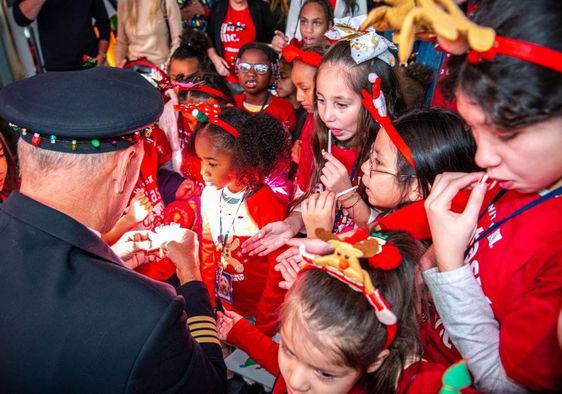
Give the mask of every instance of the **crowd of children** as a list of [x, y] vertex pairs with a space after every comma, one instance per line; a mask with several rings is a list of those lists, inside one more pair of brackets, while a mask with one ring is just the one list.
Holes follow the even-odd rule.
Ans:
[[[444, 371], [457, 360], [466, 360], [474, 384], [461, 392], [562, 392], [562, 186], [562, 69], [562, 6], [557, 0], [540, 0], [530, 3], [502, 0], [477, 2], [473, 22], [495, 30], [495, 47], [483, 52], [472, 46], [471, 35], [452, 38], [435, 28], [441, 49], [448, 52], [448, 74], [441, 87], [448, 87], [455, 110], [426, 106], [426, 90], [438, 76], [418, 62], [398, 66], [397, 48], [373, 28], [363, 28], [336, 42], [324, 35], [334, 27], [334, 17], [366, 14], [365, 1], [296, 0], [274, 3], [286, 15], [287, 35], [277, 30], [268, 5], [259, 0], [217, 0], [211, 8], [207, 33], [189, 28], [172, 45], [165, 82], [158, 81], [166, 104], [158, 125], [146, 141], [140, 175], [124, 217], [103, 237], [110, 245], [131, 229], [155, 230], [163, 223], [175, 222], [199, 233], [202, 277], [217, 313], [219, 339], [242, 350], [276, 378], [273, 393], [437, 393], [442, 388]], [[135, 270], [156, 279], [176, 284], [173, 264], [150, 254]], [[15, 188], [14, 161], [1, 138], [0, 175], [7, 173], [6, 187]], [[392, 24], [414, 6], [398, 1], [388, 2], [386, 14], [378, 12]], [[119, 33], [125, 35], [132, 55], [141, 30], [134, 32], [135, 14], [128, 16]], [[126, 1], [119, 9], [144, 15]]]

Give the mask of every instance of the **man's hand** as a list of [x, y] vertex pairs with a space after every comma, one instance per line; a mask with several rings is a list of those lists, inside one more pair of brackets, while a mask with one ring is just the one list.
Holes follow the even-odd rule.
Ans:
[[196, 233], [187, 229], [181, 229], [182, 233], [181, 240], [177, 242], [173, 241], [166, 242], [160, 247], [166, 256], [167, 255], [176, 267], [176, 272], [181, 284], [196, 280], [201, 280], [201, 277], [199, 261], [199, 245]]

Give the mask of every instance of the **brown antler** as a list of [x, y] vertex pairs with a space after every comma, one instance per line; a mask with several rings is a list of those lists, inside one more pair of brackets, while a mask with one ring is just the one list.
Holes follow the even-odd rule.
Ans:
[[371, 257], [375, 255], [380, 251], [381, 247], [377, 239], [373, 238], [369, 238], [369, 239], [359, 242], [353, 245], [354, 248], [359, 250], [363, 252], [363, 257]]

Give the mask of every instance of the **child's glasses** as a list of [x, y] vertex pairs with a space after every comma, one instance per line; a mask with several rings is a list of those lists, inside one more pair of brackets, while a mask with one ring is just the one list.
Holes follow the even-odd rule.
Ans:
[[243, 62], [239, 62], [238, 64], [237, 62], [237, 70], [246, 73], [250, 72], [250, 70], [254, 70], [256, 74], [261, 74], [261, 75], [269, 73], [270, 67], [268, 64], [251, 64]]
[[392, 173], [387, 171], [376, 169], [377, 164], [376, 163], [376, 158], [373, 157], [373, 151], [371, 150], [369, 157], [369, 169], [370, 171], [369, 176], [372, 176], [373, 173], [385, 174], [393, 176], [397, 178], [415, 178], [415, 175], [401, 174]]

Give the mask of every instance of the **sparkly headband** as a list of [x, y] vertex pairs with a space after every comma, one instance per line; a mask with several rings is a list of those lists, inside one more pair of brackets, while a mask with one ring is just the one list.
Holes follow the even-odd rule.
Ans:
[[395, 128], [388, 114], [384, 95], [380, 86], [381, 84], [381, 79], [374, 72], [369, 75], [369, 80], [372, 84], [372, 94], [365, 89], [362, 90], [362, 103], [366, 109], [370, 112], [371, 116], [385, 129], [391, 140], [412, 168], [415, 168], [412, 152]]
[[35, 147], [53, 151], [62, 152], [79, 153], [83, 154], [109, 152], [117, 151], [128, 147], [135, 144], [144, 138], [150, 138], [153, 129], [152, 125], [144, 128], [135, 130], [120, 136], [115, 137], [97, 138], [84, 139], [58, 135], [54, 132], [45, 134], [31, 131], [26, 128], [10, 123], [12, 130], [20, 134], [22, 139]]
[[201, 82], [197, 83], [189, 82], [175, 82], [175, 86], [179, 88], [179, 91], [193, 91], [205, 93], [230, 102], [230, 99], [222, 92], [217, 89], [210, 87], [206, 86]]
[[237, 138], [239, 134], [238, 130], [233, 126], [219, 118], [221, 111], [221, 107], [216, 103], [195, 103], [175, 105], [174, 110], [181, 113], [189, 119], [199, 123], [211, 123], [219, 127], [234, 137]]
[[354, 290], [362, 293], [373, 308], [377, 318], [386, 328], [388, 334], [383, 348], [388, 348], [396, 336], [397, 330], [397, 319], [390, 306], [380, 291], [374, 287], [369, 275], [361, 266], [358, 259], [363, 257], [368, 258], [369, 265], [374, 268], [385, 270], [392, 270], [401, 264], [402, 258], [397, 248], [382, 237], [372, 236], [364, 230], [358, 228], [351, 238], [341, 239], [323, 229], [316, 229], [316, 236], [332, 245], [335, 249], [333, 254], [325, 256], [314, 256], [307, 254], [304, 245], [301, 245], [300, 252], [304, 261], [302, 270], [311, 269], [318, 269], [325, 272], [346, 284]]
[[319, 67], [322, 60], [322, 55], [316, 52], [308, 51], [303, 50], [293, 45], [288, 45], [283, 48], [282, 52], [282, 56], [287, 62], [291, 63], [297, 60], [301, 61], [306, 64], [315, 67]]

